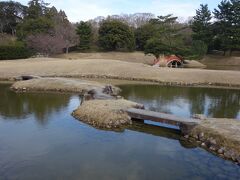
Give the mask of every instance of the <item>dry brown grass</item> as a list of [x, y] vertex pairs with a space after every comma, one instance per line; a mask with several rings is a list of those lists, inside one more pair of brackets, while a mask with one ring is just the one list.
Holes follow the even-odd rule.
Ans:
[[4, 34], [0, 33], [0, 44], [3, 45], [7, 45], [12, 44], [16, 42], [16, 37], [12, 36], [8, 34]]
[[[103, 52], [83, 53], [75, 53], [63, 54], [55, 56], [57, 58], [68, 59], [72, 60], [85, 59], [100, 60], [100, 61], [104, 59], [105, 60], [117, 60], [127, 62], [137, 63], [141, 63], [151, 65], [153, 64], [155, 57], [152, 55], [146, 55], [142, 52], [138, 52], [140, 51], [136, 52]], [[186, 60], [187, 64], [184, 65], [185, 68], [197, 68], [201, 69], [206, 67], [206, 66], [199, 62], [194, 60], [190, 61]], [[163, 62], [159, 64], [161, 67], [165, 67], [167, 63]]]
[[110, 129], [121, 128], [122, 126], [131, 124], [131, 119], [128, 115], [124, 110], [128, 109], [129, 108], [135, 108], [142, 107], [142, 105], [129, 101], [122, 99], [118, 99], [120, 100], [98, 100], [84, 101], [84, 103], [77, 109], [73, 112], [73, 116], [78, 119], [97, 128], [103, 128]]
[[140, 63], [148, 64], [152, 64], [155, 58], [151, 55], [146, 55], [142, 52], [103, 52], [85, 53], [74, 53], [73, 51], [73, 53], [57, 55], [54, 57], [58, 58], [75, 60], [82, 59], [90, 59], [97, 60], [95, 59], [103, 60], [101, 59], [108, 60], [118, 60], [127, 62]]
[[221, 69], [232, 70], [236, 70], [240, 71], [240, 56], [231, 56], [233, 57], [227, 56], [213, 55], [209, 55], [205, 57], [201, 62], [205, 64], [210, 69]]
[[219, 71], [213, 70], [191, 69], [181, 69], [159, 68], [155, 68], [144, 64], [138, 63], [133, 63], [114, 60], [98, 60], [100, 59], [92, 60], [80, 59], [76, 60], [72, 60], [49, 58], [38, 58], [34, 59], [21, 60], [1, 61], [0, 64], [0, 80], [8, 80], [12, 79], [17, 76], [26, 75], [34, 75], [52, 77], [73, 77], [80, 78], [84, 77], [97, 78], [109, 78], [116, 79], [133, 80], [153, 82], [164, 83], [173, 83], [181, 85], [192, 84], [199, 85], [208, 85], [227, 86], [231, 85], [240, 87], [240, 72], [236, 71]]
[[[61, 92], [67, 92], [78, 93], [83, 94], [91, 90], [100, 91], [101, 94], [104, 88], [105, 88], [106, 84], [104, 84], [92, 81], [80, 80], [75, 79], [57, 78], [38, 78], [40, 79], [35, 79], [24, 81], [20, 81], [13, 84], [11, 88], [16, 91], [34, 91]], [[115, 94], [116, 94], [121, 90], [118, 88], [113, 86], [114, 95]]]

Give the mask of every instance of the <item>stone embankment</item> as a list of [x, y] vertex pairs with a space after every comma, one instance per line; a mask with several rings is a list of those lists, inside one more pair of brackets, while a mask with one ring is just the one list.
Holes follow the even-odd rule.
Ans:
[[201, 123], [194, 127], [191, 131], [189, 135], [184, 136], [190, 140], [197, 141], [200, 146], [216, 154], [221, 157], [235, 162], [239, 164], [240, 164], [240, 122], [239, 120], [231, 119], [209, 118], [202, 118], [202, 119]]

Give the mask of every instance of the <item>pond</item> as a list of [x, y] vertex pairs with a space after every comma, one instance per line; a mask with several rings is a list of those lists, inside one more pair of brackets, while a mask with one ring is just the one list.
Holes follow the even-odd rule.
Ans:
[[[6, 180], [17, 179], [21, 180], [34, 179], [82, 179], [176, 179], [240, 179], [240, 167], [231, 162], [226, 161], [202, 149], [191, 144], [186, 143], [180, 136], [178, 130], [172, 130], [148, 124], [134, 122], [133, 126], [123, 132], [115, 132], [98, 130], [80, 122], [71, 116], [71, 112], [78, 106], [80, 101], [79, 96], [75, 95], [61, 94], [45, 94], [37, 93], [17, 94], [13, 92], [9, 91], [9, 85], [0, 85], [0, 179]], [[140, 102], [145, 102], [148, 107], [157, 110], [167, 110], [172, 113], [187, 116], [193, 112], [202, 112], [201, 106], [197, 105], [190, 108], [190, 101], [187, 101], [188, 91], [177, 88], [168, 88], [148, 86], [145, 90], [141, 86], [137, 94], [138, 87], [123, 86], [125, 96]], [[208, 89], [202, 95], [200, 91], [193, 90], [191, 103], [198, 101], [203, 97], [207, 96]], [[220, 103], [212, 107], [208, 114], [214, 116], [218, 114], [216, 109], [223, 105]], [[238, 116], [239, 110], [224, 111], [224, 116]], [[234, 97], [239, 97], [238, 91], [230, 91], [226, 90], [228, 95]], [[222, 96], [212, 97], [216, 103], [225, 97], [225, 90]], [[179, 111], [177, 105], [174, 107], [174, 99], [178, 102], [183, 102], [178, 104], [184, 113]], [[168, 107], [161, 107], [157, 101], [166, 102]], [[225, 100], [225, 108], [234, 101]], [[207, 99], [208, 103], [204, 101], [207, 104], [214, 101]], [[153, 106], [150, 105], [150, 101], [155, 102]], [[152, 93], [143, 92], [148, 90]], [[153, 95], [154, 90], [158, 92]], [[162, 96], [166, 96], [165, 100]]]
[[145, 105], [145, 108], [150, 110], [168, 113], [176, 115], [183, 117], [190, 117], [195, 114], [203, 114], [208, 117], [223, 118], [231, 118], [240, 119], [240, 90], [224, 89], [203, 88], [181, 87], [160, 86], [156, 85], [125, 85], [120, 87], [122, 90], [122, 94], [125, 98]]

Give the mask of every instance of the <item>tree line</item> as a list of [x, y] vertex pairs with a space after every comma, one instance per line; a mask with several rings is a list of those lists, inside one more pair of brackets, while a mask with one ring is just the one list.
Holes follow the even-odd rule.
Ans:
[[0, 2], [0, 46], [6, 41], [6, 33], [16, 37], [17, 41], [11, 44], [11, 46], [23, 46], [35, 53], [40, 53], [46, 55], [50, 55], [64, 52], [68, 53], [73, 46], [75, 50], [84, 51], [98, 50], [103, 51], [132, 51], [136, 50], [143, 51], [147, 54], [153, 54], [157, 59], [161, 55], [175, 54], [175, 55], [190, 59], [200, 59], [206, 54], [214, 50], [223, 51], [224, 54], [240, 49], [240, 4], [239, 0], [223, 0], [213, 12], [209, 10], [208, 5], [201, 4], [199, 9], [196, 10], [196, 14], [193, 18], [186, 22], [179, 22], [177, 17], [170, 15], [156, 17], [150, 13], [141, 13], [116, 15], [105, 17], [100, 17], [87, 21], [83, 21], [74, 24], [69, 21], [63, 9], [59, 11], [53, 6], [51, 7], [42, 0], [30, 0], [27, 7], [15, 1], [6, 1]]

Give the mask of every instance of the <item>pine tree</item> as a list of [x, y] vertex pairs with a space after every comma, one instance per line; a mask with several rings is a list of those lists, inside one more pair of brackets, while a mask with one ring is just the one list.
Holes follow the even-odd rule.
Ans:
[[18, 23], [22, 21], [24, 17], [26, 9], [26, 6], [24, 6], [21, 4], [17, 2], [11, 1], [2, 1], [4, 2], [0, 2], [0, 33], [8, 33], [14, 35], [15, 35], [16, 31], [16, 26], [17, 28]]
[[18, 29], [17, 34], [18, 38], [21, 40], [25, 39], [28, 35], [36, 34], [41, 33], [47, 33], [51, 30], [53, 29], [54, 25], [53, 19], [50, 17], [49, 16], [50, 8], [48, 7], [48, 3], [46, 3], [42, 0], [32, 0], [28, 3], [29, 7], [28, 6], [26, 16], [23, 21], [23, 22], [20, 23], [17, 28]]
[[173, 55], [171, 54], [179, 55], [183, 56], [185, 53], [185, 49], [182, 35], [180, 32], [184, 27], [179, 26], [178, 22], [177, 21], [177, 17], [175, 17], [170, 14], [171, 15], [162, 16], [158, 16], [157, 18], [149, 20], [151, 21], [149, 22], [155, 26], [155, 31], [152, 37], [148, 39], [144, 48], [145, 55], [146, 54], [153, 54], [157, 59], [162, 55]]
[[224, 49], [224, 56], [226, 51], [230, 50], [230, 56], [234, 49], [239, 49], [240, 47], [240, 14], [240, 1], [238, 0], [234, 0], [228, 1], [224, 0], [218, 5], [218, 9], [215, 9], [213, 13], [216, 20], [215, 25], [215, 31], [217, 35], [217, 38], [221, 40], [221, 45], [223, 51]]
[[40, 17], [43, 16], [43, 7], [40, 1], [38, 0], [31, 0], [31, 2], [30, 0], [28, 4], [29, 6], [27, 12], [27, 18], [31, 19], [35, 19]]
[[193, 33], [192, 38], [193, 36], [193, 40], [197, 41], [201, 41], [203, 42], [209, 47], [212, 42], [213, 36], [213, 34], [211, 28], [211, 18], [212, 20], [211, 12], [208, 8], [208, 7], [207, 3], [206, 5], [201, 4], [199, 9], [197, 10], [196, 11], [196, 16], [193, 17], [192, 27]]
[[90, 49], [93, 33], [92, 32], [92, 28], [90, 23], [81, 21], [77, 26], [77, 30], [76, 30], [79, 37], [80, 42], [79, 45], [79, 49], [81, 50], [85, 50]]
[[238, 0], [231, 0], [233, 13], [232, 24], [233, 42], [232, 40], [233, 44], [233, 50], [240, 50], [240, 1]]

